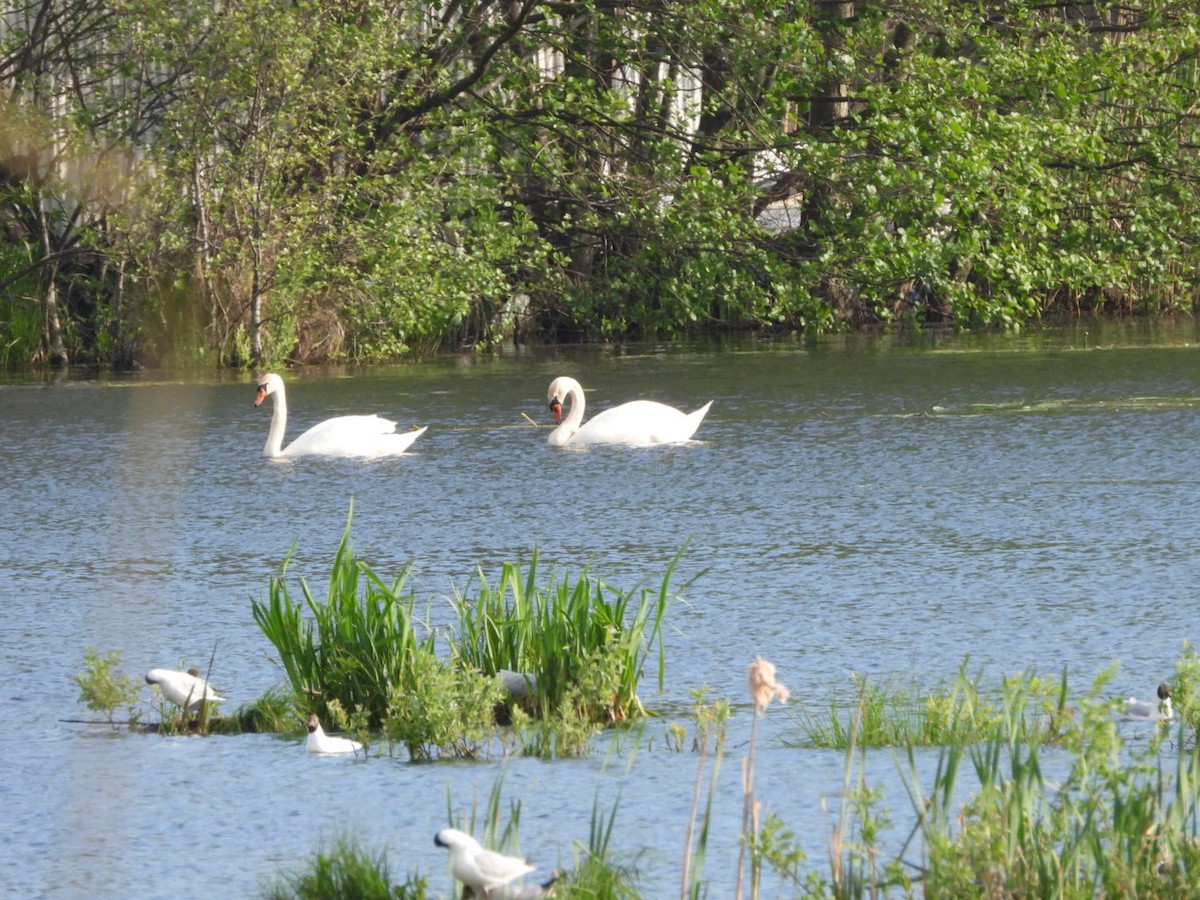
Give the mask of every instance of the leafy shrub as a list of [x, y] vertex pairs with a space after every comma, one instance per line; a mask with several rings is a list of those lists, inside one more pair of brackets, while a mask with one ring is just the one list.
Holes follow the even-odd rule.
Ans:
[[113, 651], [102, 657], [90, 646], [85, 649], [85, 670], [74, 676], [73, 680], [80, 690], [79, 702], [85, 703], [90, 710], [106, 714], [109, 723], [115, 725], [115, 710], [123, 705], [129, 708], [128, 725], [137, 723], [138, 715], [135, 708], [138, 702], [139, 686], [134, 679], [126, 675], [115, 675], [112, 669], [120, 662], [121, 652]]

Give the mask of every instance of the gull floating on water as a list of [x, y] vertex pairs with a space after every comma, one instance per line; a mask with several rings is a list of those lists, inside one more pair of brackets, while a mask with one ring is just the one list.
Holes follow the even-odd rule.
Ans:
[[472, 836], [455, 828], [446, 828], [437, 832], [434, 837], [435, 845], [449, 849], [451, 871], [456, 880], [478, 897], [492, 897], [495, 890], [535, 870], [535, 866], [531, 865], [523, 858], [504, 855], [485, 848]]
[[326, 754], [336, 754], [353, 753], [362, 749], [362, 744], [349, 738], [330, 736], [325, 733], [316, 714], [311, 714], [307, 722], [308, 734], [306, 742], [306, 750], [311, 753]]
[[175, 705], [190, 711], [196, 711], [202, 701], [213, 702], [222, 702], [225, 698], [218, 696], [197, 668], [193, 667], [184, 672], [162, 668], [151, 669], [145, 676], [145, 680], [148, 684], [157, 685], [163, 697]]
[[1123, 714], [1126, 718], [1155, 721], [1170, 721], [1173, 717], [1173, 713], [1170, 686], [1162, 682], [1157, 689], [1158, 702], [1137, 700], [1131, 697], [1127, 700], [1123, 710]]

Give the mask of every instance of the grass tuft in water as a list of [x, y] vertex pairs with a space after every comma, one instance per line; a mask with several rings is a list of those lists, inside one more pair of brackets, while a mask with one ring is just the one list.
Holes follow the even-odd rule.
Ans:
[[998, 696], [984, 696], [963, 663], [954, 681], [931, 690], [895, 684], [878, 684], [861, 675], [854, 674], [855, 706], [844, 710], [835, 699], [823, 713], [802, 711], [794, 717], [800, 726], [805, 746], [844, 750], [853, 744], [868, 747], [931, 746], [979, 742], [1001, 737], [1012, 740], [1061, 741], [1078, 724], [1068, 703], [1067, 678], [1045, 679], [1030, 673], [1004, 678]]
[[658, 646], [659, 686], [663, 680], [662, 621], [671, 599], [670, 578], [680, 556], [672, 560], [657, 591], [623, 592], [589, 575], [586, 569], [574, 582], [567, 576], [540, 585], [537, 553], [525, 571], [519, 564], [505, 564], [495, 584], [480, 571], [478, 594], [473, 599], [459, 593], [454, 600], [459, 622], [452, 645], [456, 664], [491, 675], [506, 671], [533, 675], [527, 697], [509, 701], [510, 713], [547, 722], [573, 721], [596, 724], [617, 723], [646, 716], [637, 692], [650, 651]]
[[301, 712], [314, 712], [331, 730], [346, 730], [366, 746], [373, 732], [381, 732], [390, 742], [402, 745], [412, 758], [423, 759], [441, 755], [472, 757], [482, 753], [493, 732], [493, 709], [500, 699], [500, 689], [494, 680], [462, 668], [449, 668], [435, 653], [436, 634], [426, 629], [419, 633], [413, 616], [414, 596], [406, 590], [407, 568], [395, 579], [387, 583], [352, 552], [349, 519], [331, 567], [325, 599], [316, 598], [305, 581], [300, 582], [301, 600], [294, 599], [286, 573], [291, 554], [271, 581], [268, 601], [253, 603], [254, 620], [276, 648]]
[[566, 880], [563, 892], [555, 891], [554, 896], [564, 896], [570, 898], [594, 898], [598, 900], [637, 900], [641, 896], [637, 884], [638, 878], [636, 866], [617, 863], [613, 858], [609, 848], [620, 801], [616, 802], [606, 816], [596, 800], [593, 804], [587, 847], [576, 846], [575, 867]]
[[335, 700], [346, 712], [364, 711], [369, 728], [379, 728], [388, 716], [392, 692], [415, 687], [415, 660], [434, 654], [434, 635], [418, 636], [413, 620], [413, 594], [404, 592], [408, 569], [387, 583], [353, 553], [349, 543], [350, 525], [349, 517], [331, 568], [325, 599], [316, 599], [305, 580], [300, 581], [301, 600], [294, 599], [287, 574], [291, 553], [271, 580], [268, 600], [252, 602], [253, 618], [277, 650], [292, 689], [323, 722], [331, 721], [330, 703]]
[[274, 883], [264, 888], [260, 896], [268, 900], [425, 900], [427, 893], [426, 881], [423, 877], [411, 875], [402, 883], [394, 885], [385, 852], [371, 853], [343, 837], [329, 851], [319, 850], [310, 858], [304, 871], [296, 874], [279, 876]]
[[217, 734], [263, 733], [284, 733], [295, 730], [301, 718], [290, 693], [277, 689], [272, 689], [262, 696], [241, 706], [232, 713], [213, 719], [210, 724], [211, 732]]

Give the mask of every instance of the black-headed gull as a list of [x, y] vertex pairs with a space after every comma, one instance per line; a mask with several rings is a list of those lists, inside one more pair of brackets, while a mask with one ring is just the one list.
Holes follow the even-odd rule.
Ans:
[[1162, 682], [1157, 689], [1158, 702], [1137, 700], [1131, 697], [1127, 700], [1123, 710], [1123, 714], [1126, 718], [1159, 721], [1170, 721], [1173, 717], [1173, 713], [1170, 686]]
[[163, 697], [175, 705], [190, 711], [196, 711], [202, 701], [213, 702], [222, 702], [225, 698], [218, 696], [208, 683], [207, 679], [202, 678], [200, 670], [194, 667], [184, 672], [162, 668], [151, 669], [145, 676], [145, 680], [148, 684], [157, 685]]
[[308, 734], [306, 742], [306, 750], [311, 753], [326, 754], [336, 754], [353, 753], [363, 748], [361, 743], [347, 738], [326, 735], [316, 714], [311, 714], [307, 722]]
[[521, 857], [507, 856], [485, 848], [472, 836], [455, 828], [446, 828], [437, 832], [434, 837], [435, 845], [449, 849], [451, 871], [456, 880], [477, 896], [489, 897], [493, 891], [537, 869]]

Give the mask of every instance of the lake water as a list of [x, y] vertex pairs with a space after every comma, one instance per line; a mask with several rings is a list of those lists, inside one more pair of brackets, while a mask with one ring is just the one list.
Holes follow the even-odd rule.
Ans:
[[[705, 871], [711, 897], [732, 896], [741, 805], [738, 768], [750, 731], [745, 669], [757, 653], [775, 662], [794, 699], [771, 709], [760, 730], [757, 795], [795, 831], [815, 867], [823, 866], [843, 772], [843, 754], [799, 748], [799, 715], [849, 695], [851, 672], [936, 683], [952, 678], [964, 660], [987, 681], [1030, 669], [1054, 676], [1066, 668], [1077, 691], [1115, 662], [1114, 696], [1147, 695], [1172, 672], [1183, 641], [1197, 639], [1197, 496], [1200, 491], [1200, 335], [1195, 327], [1096, 326], [1017, 337], [840, 338], [816, 342], [734, 343], [720, 348], [547, 349], [348, 372], [287, 373], [291, 437], [329, 415], [371, 411], [430, 429], [403, 458], [375, 461], [262, 459], [270, 412], [254, 408], [251, 375], [0, 378], [0, 721], [1, 894], [13, 897], [247, 896], [342, 835], [387, 853], [394, 872], [427, 874], [435, 896], [450, 896], [451, 880], [432, 833], [501, 785], [505, 802], [521, 803], [521, 849], [544, 869], [572, 866], [575, 842], [586, 843], [593, 804], [616, 813], [613, 852], [638, 868], [645, 897], [676, 896], [698, 756], [667, 749], [665, 723], [685, 720], [695, 687], [736, 704]], [[384, 576], [413, 564], [413, 583], [432, 626], [450, 623], [449, 595], [537, 550], [543, 571], [590, 572], [621, 588], [656, 587], [672, 557], [687, 545], [673, 582], [683, 593], [668, 615], [665, 692], [645, 682], [642, 700], [665, 715], [643, 735], [603, 739], [582, 759], [412, 763], [402, 758], [309, 758], [298, 736], [155, 737], [64, 721], [89, 717], [71, 677], [82, 670], [85, 647], [122, 652], [121, 671], [139, 678], [151, 667], [215, 663], [212, 678], [236, 706], [282, 681], [249, 608], [293, 545], [293, 570], [320, 589], [352, 503], [354, 548]], [[547, 446], [546, 386], [555, 374], [575, 374], [588, 389], [589, 413], [641, 396], [689, 409], [715, 401], [694, 442], [679, 447], [556, 450]], [[870, 763], [898, 819], [908, 807], [888, 751]]]

